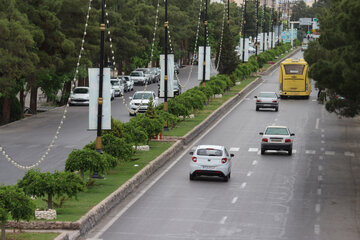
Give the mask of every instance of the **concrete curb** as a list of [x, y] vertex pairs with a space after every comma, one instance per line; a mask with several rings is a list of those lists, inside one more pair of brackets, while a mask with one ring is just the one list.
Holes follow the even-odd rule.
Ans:
[[[12, 227], [26, 229], [40, 229], [44, 230], [61, 229], [72, 230], [72, 233], [64, 232], [57, 237], [56, 240], [63, 240], [78, 239], [89, 231], [114, 207], [121, 201], [127, 197], [130, 193], [166, 163], [172, 161], [174, 156], [183, 150], [184, 146], [189, 144], [207, 128], [214, 123], [241, 100], [241, 98], [250, 92], [262, 82], [262, 78], [258, 77], [243, 89], [236, 95], [225, 102], [202, 122], [189, 132], [181, 139], [176, 141], [172, 146], [147, 165], [124, 184], [98, 204], [76, 222], [54, 222], [48, 221], [26, 222], [9, 222], [6, 227]], [[275, 64], [267, 69], [262, 75], [269, 73], [280, 64], [283, 60], [296, 54], [301, 49], [298, 49], [293, 52], [279, 61]]]

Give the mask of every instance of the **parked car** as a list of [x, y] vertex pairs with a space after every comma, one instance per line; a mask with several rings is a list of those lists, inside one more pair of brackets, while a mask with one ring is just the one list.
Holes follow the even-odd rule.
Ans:
[[70, 96], [70, 100], [69, 105], [89, 105], [89, 96], [90, 98], [89, 92], [89, 88], [87, 87], [75, 87], [73, 90], [73, 91]]
[[[174, 96], [176, 96], [180, 94], [181, 94], [182, 89], [177, 80], [174, 80], [173, 83], [174, 84], [173, 87]], [[156, 96], [160, 97], [160, 84], [158, 84], [158, 95]]]
[[308, 49], [308, 44], [307, 43], [303, 43], [301, 49], [301, 51], [306, 51], [304, 50]]
[[122, 93], [130, 91], [129, 90], [129, 88], [125, 79], [126, 78], [120, 77], [119, 76], [120, 82], [120, 84], [122, 91], [123, 89]]
[[134, 89], [134, 82], [130, 76], [128, 75], [124, 75], [120, 76], [124, 79], [125, 79], [128, 89], [128, 91], [133, 91]]
[[192, 157], [190, 163], [190, 180], [194, 180], [198, 176], [203, 176], [201, 175], [210, 176], [217, 176], [221, 177], [226, 181], [230, 180], [231, 172], [231, 160], [234, 154], [229, 154], [227, 150], [224, 146], [214, 145], [199, 145], [194, 152], [189, 152]]
[[[156, 97], [154, 92], [152, 91], [136, 91], [133, 96], [128, 98], [131, 100], [129, 104], [131, 110], [135, 111], [138, 110], [138, 112], [146, 112], [148, 108], [148, 102], [149, 104], [151, 97], [153, 101], [153, 105], [155, 108], [158, 104], [158, 97]], [[136, 113], [130, 113], [129, 112], [130, 116], [136, 115]]]
[[148, 84], [150, 84], [154, 82], [155, 82], [155, 74], [152, 72], [150, 68], [138, 68], [134, 71], [142, 71], [148, 79]]
[[151, 70], [153, 74], [155, 77], [154, 76], [155, 82], [159, 82], [160, 80], [160, 76], [161, 72], [160, 68], [151, 68]]
[[259, 111], [260, 108], [272, 108], [276, 110], [274, 111], [278, 111], [279, 107], [279, 100], [280, 98], [278, 94], [274, 92], [260, 92], [258, 96], [254, 96], [255, 99], [256, 97], [256, 111]]
[[132, 71], [130, 74], [130, 76], [133, 81], [135, 85], [144, 85], [148, 83], [148, 77], [146, 77], [143, 71]]
[[259, 134], [262, 135], [261, 142], [261, 154], [264, 154], [266, 150], [283, 150], [288, 151], [288, 155], [292, 155], [293, 142], [293, 138], [295, 134], [290, 132], [290, 130], [285, 126], [267, 126], [264, 132], [260, 132]]
[[177, 74], [179, 74], [179, 70], [180, 68], [178, 63], [175, 63], [174, 66], [174, 72]]
[[112, 89], [114, 89], [115, 95], [116, 97], [121, 96], [123, 95], [124, 91], [124, 86], [120, 84], [121, 78], [119, 77], [117, 78], [111, 78], [110, 80]]

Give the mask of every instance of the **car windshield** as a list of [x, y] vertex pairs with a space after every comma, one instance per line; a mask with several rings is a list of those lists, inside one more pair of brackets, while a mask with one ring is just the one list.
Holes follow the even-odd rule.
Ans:
[[269, 127], [268, 129], [267, 127], [265, 134], [268, 135], [289, 135], [288, 130], [285, 128], [279, 128], [273, 127]]
[[119, 86], [119, 82], [117, 80], [113, 80], [112, 82], [111, 80], [111, 84], [114, 86]]
[[88, 89], [84, 88], [75, 88], [73, 92], [75, 94], [87, 94], [88, 93]]
[[133, 97], [133, 99], [150, 99], [151, 96], [152, 98], [152, 94], [150, 93], [135, 93]]
[[261, 92], [259, 95], [259, 97], [266, 98], [276, 98], [277, 97], [275, 93], [270, 93], [272, 92], [267, 93], [265, 92]]
[[305, 65], [299, 64], [286, 64], [288, 65], [284, 65], [285, 70], [286, 74], [295, 74], [302, 75], [305, 67]]
[[207, 149], [198, 149], [197, 151], [197, 155], [202, 156], [222, 156], [222, 150], [210, 148], [205, 148]]
[[139, 72], [131, 72], [130, 76], [141, 76], [141, 73]]

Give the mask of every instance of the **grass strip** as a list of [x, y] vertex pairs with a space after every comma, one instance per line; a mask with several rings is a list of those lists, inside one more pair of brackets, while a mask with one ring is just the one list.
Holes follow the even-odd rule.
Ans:
[[[5, 238], [6, 236], [6, 240], [51, 240], [57, 237], [61, 233], [48, 233], [30, 232], [19, 232], [13, 233], [7, 232]], [[1, 238], [1, 233], [0, 235], [0, 240]]]

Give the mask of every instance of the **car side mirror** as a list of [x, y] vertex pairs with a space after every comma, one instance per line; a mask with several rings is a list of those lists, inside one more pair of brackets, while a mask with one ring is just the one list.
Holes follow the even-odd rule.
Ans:
[[236, 156], [234, 154], [230, 154], [231, 158], [232, 157]]
[[295, 136], [295, 133], [291, 133], [290, 136]]
[[257, 96], [254, 96], [254, 98], [257, 98]]
[[193, 155], [195, 153], [193, 152], [189, 152], [189, 155]]
[[260, 132], [259, 135], [263, 135], [263, 132]]
[[131, 100], [134, 98], [130, 97], [128, 98]]

